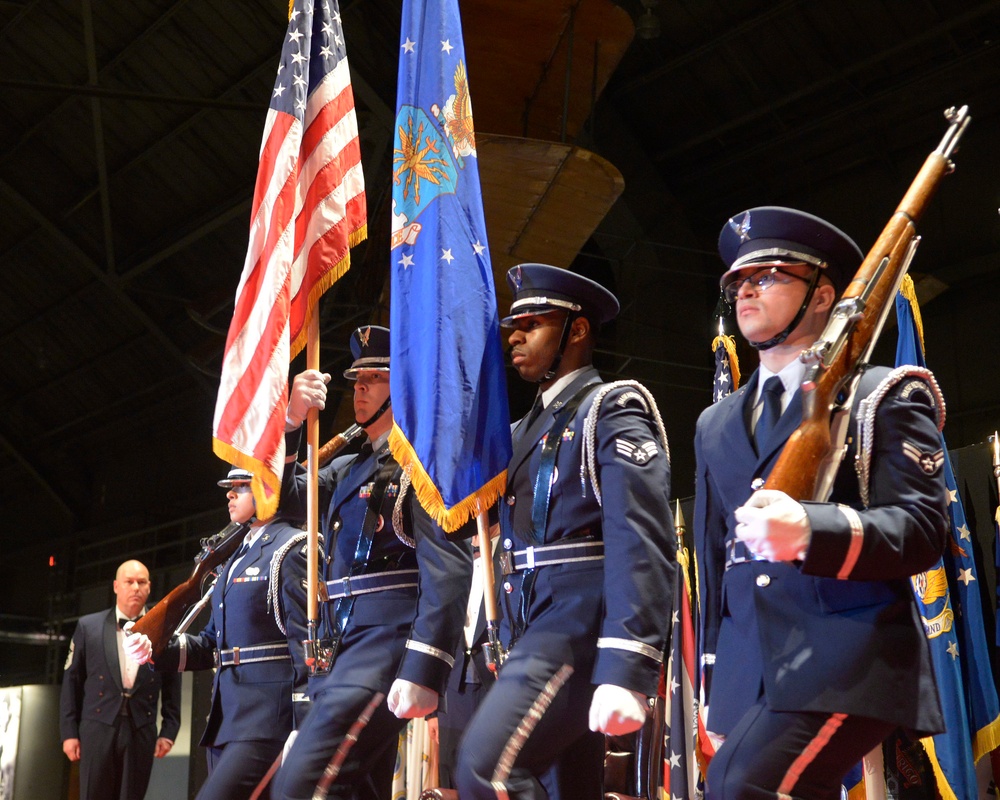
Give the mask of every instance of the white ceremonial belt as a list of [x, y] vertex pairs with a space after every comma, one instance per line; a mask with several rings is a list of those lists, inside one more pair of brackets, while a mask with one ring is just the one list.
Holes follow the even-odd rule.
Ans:
[[347, 597], [373, 593], [392, 589], [413, 588], [418, 586], [417, 578], [418, 574], [418, 569], [405, 569], [353, 576], [348, 576], [338, 579], [324, 582], [327, 596], [322, 599], [332, 601]]
[[503, 552], [500, 556], [501, 569], [505, 576], [523, 570], [559, 564], [599, 560], [604, 558], [604, 542], [588, 540], [556, 543], [529, 547], [523, 550]]

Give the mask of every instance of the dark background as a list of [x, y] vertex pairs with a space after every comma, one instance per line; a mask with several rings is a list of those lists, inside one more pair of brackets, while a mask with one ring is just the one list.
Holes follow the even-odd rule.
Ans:
[[[113, 571], [124, 558], [139, 557], [152, 569], [155, 598], [184, 578], [200, 538], [226, 523], [220, 479], [227, 467], [211, 453], [211, 426], [222, 349], [243, 262], [261, 130], [285, 26], [285, 0], [0, 0], [0, 451], [0, 684], [56, 681], [67, 645], [48, 636], [67, 635], [77, 615], [110, 605]], [[622, 299], [623, 315], [603, 332], [597, 363], [609, 378], [635, 377], [647, 384], [658, 400], [672, 445], [674, 497], [693, 493], [693, 430], [698, 413], [711, 401], [713, 316], [721, 266], [714, 247], [723, 222], [750, 205], [791, 205], [827, 218], [852, 235], [864, 250], [871, 246], [926, 156], [944, 134], [944, 108], [968, 103], [973, 119], [948, 176], [919, 226], [923, 241], [912, 269], [923, 306], [928, 364], [936, 373], [948, 402], [947, 442], [952, 449], [980, 445], [1000, 424], [998, 379], [1000, 228], [1000, 3], [965, 0], [846, 0], [837, 4], [794, 0], [547, 0], [543, 19], [537, 2], [462, 2], [477, 132], [560, 141], [595, 152], [622, 172], [624, 191], [569, 264], [611, 287]], [[399, 30], [399, 0], [343, 0], [341, 8], [356, 96], [370, 212], [371, 241], [354, 251], [354, 267], [322, 300], [323, 368], [338, 376], [347, 363], [347, 335], [355, 326], [387, 317], [387, 195]], [[322, 424], [325, 437], [348, 422], [336, 393]], [[524, 413], [531, 390], [509, 374], [513, 415]], [[573, 21], [585, 12], [610, 20], [589, 38]], [[892, 362], [896, 331], [889, 325], [877, 355]], [[544, 77], [556, 112], [546, 120], [539, 110]], [[520, 99], [502, 93], [519, 79], [531, 90]], [[753, 353], [739, 350], [745, 375], [756, 366]], [[495, 245], [494, 266], [507, 263]]]

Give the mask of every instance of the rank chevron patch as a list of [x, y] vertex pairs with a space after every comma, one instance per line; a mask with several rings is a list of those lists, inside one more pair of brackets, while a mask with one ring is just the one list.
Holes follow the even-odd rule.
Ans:
[[650, 440], [640, 445], [636, 445], [624, 439], [616, 439], [616, 449], [619, 454], [637, 464], [645, 464], [657, 454], [658, 448], [655, 441]]
[[903, 453], [917, 464], [924, 473], [928, 475], [934, 475], [941, 467], [944, 460], [943, 450], [938, 450], [934, 453], [930, 453], [922, 451], [914, 445], [908, 442], [903, 442], [902, 447]]

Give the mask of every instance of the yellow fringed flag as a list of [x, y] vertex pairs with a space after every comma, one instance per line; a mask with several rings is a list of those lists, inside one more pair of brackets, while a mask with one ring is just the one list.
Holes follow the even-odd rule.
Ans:
[[717, 402], [739, 387], [740, 373], [734, 336], [721, 333], [712, 341], [712, 348], [715, 358], [715, 378], [713, 386], [713, 402]]
[[[920, 740], [931, 763], [940, 796], [945, 800], [975, 800], [977, 793], [974, 763], [1000, 744], [1000, 702], [990, 669], [990, 660], [972, 543], [972, 539], [945, 442], [941, 436], [943, 466], [948, 494], [951, 534], [946, 552], [933, 568], [911, 579], [920, 613], [924, 620], [947, 729], [946, 733]], [[924, 366], [923, 328], [911, 278], [906, 275], [896, 298], [898, 329], [896, 364]], [[942, 587], [937, 591], [921, 590], [931, 585], [935, 578]], [[947, 624], [932, 624], [935, 619], [947, 620]]]
[[258, 518], [269, 519], [277, 510], [285, 458], [284, 429], [288, 398], [288, 363], [305, 346], [308, 323], [316, 313], [320, 297], [350, 267], [350, 249], [367, 237], [367, 205], [350, 71], [337, 3], [295, 0], [263, 131], [256, 185], [252, 204], [248, 248], [226, 344], [213, 425], [213, 450], [221, 459], [251, 471]]
[[446, 532], [456, 531], [465, 521], [484, 512], [504, 492], [511, 449], [509, 416], [497, 307], [483, 211], [469, 83], [457, 0], [403, 0], [393, 161], [390, 336], [393, 367], [390, 376], [394, 421], [389, 443], [394, 456], [407, 472], [419, 502]]

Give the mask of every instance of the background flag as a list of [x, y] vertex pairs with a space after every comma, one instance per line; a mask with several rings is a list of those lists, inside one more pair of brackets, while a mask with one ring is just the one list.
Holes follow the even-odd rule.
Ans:
[[[951, 534], [948, 547], [942, 559], [930, 570], [912, 579], [919, 608], [931, 646], [931, 654], [948, 732], [921, 740], [933, 767], [939, 793], [944, 800], [974, 800], [977, 796], [974, 762], [1000, 744], [1000, 705], [992, 675], [970, 534], [945, 442], [942, 434], [943, 465], [950, 502]], [[924, 366], [922, 327], [911, 278], [907, 275], [895, 302], [899, 328], [896, 363]], [[895, 761], [893, 753], [887, 751], [887, 762]]]
[[308, 322], [322, 293], [350, 268], [349, 248], [366, 238], [366, 204], [355, 110], [343, 33], [336, 0], [294, 0], [264, 128], [252, 211], [248, 250], [236, 296], [235, 309], [227, 339], [213, 427], [213, 450], [220, 458], [253, 471], [258, 517], [268, 519], [276, 511], [284, 458], [284, 423], [287, 407], [289, 361], [304, 347]]
[[457, 0], [403, 0], [393, 163], [393, 212], [390, 331], [393, 366], [390, 379], [395, 424], [389, 439], [394, 457], [408, 469], [420, 504], [449, 532], [493, 503], [504, 489], [511, 450], [509, 417], [496, 299], [483, 213], [469, 85]]
[[713, 388], [713, 403], [718, 402], [739, 387], [740, 374], [735, 341], [733, 335], [725, 335], [722, 328], [722, 321], [720, 317], [720, 334], [713, 340], [712, 345], [715, 361], [715, 368]]
[[[727, 312], [724, 298], [720, 297], [716, 313], [719, 331], [712, 343], [715, 365], [712, 391], [713, 403], [721, 401], [739, 387], [740, 379], [740, 371], [734, 336], [725, 334], [724, 319]], [[700, 665], [697, 673], [697, 701], [695, 705], [695, 717], [697, 726], [696, 747], [696, 756], [703, 775], [707, 771], [708, 765], [715, 752], [715, 747], [707, 733], [705, 711], [706, 701], [702, 671]], [[689, 599], [687, 604], [688, 612], [692, 619], [692, 626], [699, 625], [692, 612], [692, 605]], [[698, 573], [697, 563], [695, 563], [693, 572], [696, 582]], [[690, 584], [690, 567], [686, 567], [687, 579]], [[702, 613], [699, 607], [697, 614]]]
[[696, 649], [691, 599], [692, 595], [689, 552], [684, 542], [685, 522], [678, 501], [675, 512], [675, 526], [677, 534], [677, 584], [675, 588], [675, 608], [672, 616], [670, 653], [666, 670], [666, 698], [664, 744], [663, 800], [694, 800], [704, 796], [697, 755], [698, 725], [695, 695]]

